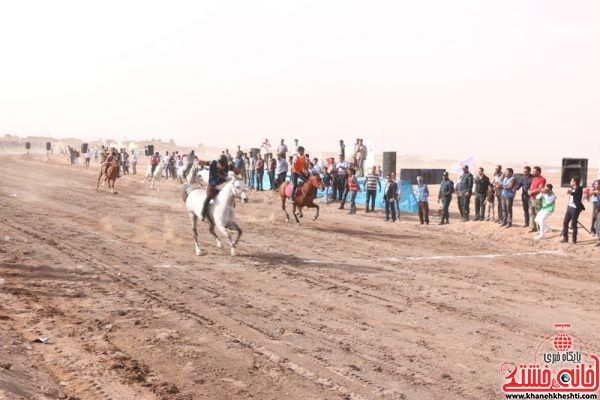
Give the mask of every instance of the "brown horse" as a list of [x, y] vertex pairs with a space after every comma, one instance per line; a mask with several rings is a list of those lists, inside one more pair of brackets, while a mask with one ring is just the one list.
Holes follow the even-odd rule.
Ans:
[[114, 184], [118, 176], [119, 170], [119, 164], [117, 159], [115, 158], [109, 165], [107, 170], [106, 175], [104, 175], [104, 171], [106, 163], [101, 164], [100, 172], [99, 176], [96, 190], [98, 190], [102, 177], [105, 176], [105, 183], [107, 183], [108, 188], [110, 189], [111, 193], [116, 194], [114, 190]]
[[[324, 185], [319, 175], [317, 174], [311, 176], [307, 182], [300, 186], [296, 194], [293, 204], [293, 214], [297, 223], [301, 223], [298, 217], [303, 217], [302, 210], [303, 207], [316, 208], [316, 214], [314, 218], [316, 220], [319, 215], [319, 206], [314, 203], [317, 193], [317, 188], [324, 191]], [[285, 189], [293, 184], [290, 182], [286, 182], [279, 187], [279, 194], [281, 201], [282, 210], [286, 217], [286, 222], [290, 221], [288, 212], [285, 207], [285, 204], [288, 197]], [[295, 212], [298, 207], [298, 213]]]

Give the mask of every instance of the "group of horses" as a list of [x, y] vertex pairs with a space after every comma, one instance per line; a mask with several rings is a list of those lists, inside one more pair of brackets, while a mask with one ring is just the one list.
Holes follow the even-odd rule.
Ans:
[[[228, 239], [231, 256], [236, 254], [235, 248], [241, 236], [242, 231], [235, 221], [235, 202], [237, 198], [243, 203], [248, 203], [248, 196], [246, 186], [242, 177], [230, 171], [227, 180], [221, 187], [218, 194], [210, 203], [206, 219], [209, 225], [209, 231], [215, 239], [218, 248], [222, 248], [222, 241], [216, 233], [217, 230]], [[191, 222], [196, 255], [201, 255], [202, 253], [198, 239], [198, 220], [202, 218], [202, 210], [206, 196], [203, 183], [208, 182], [208, 171], [194, 164], [184, 178], [185, 166], [179, 167], [177, 171], [177, 177], [180, 184], [182, 197]], [[303, 215], [302, 211], [303, 207], [316, 208], [315, 221], [319, 216], [319, 205], [313, 203], [317, 196], [317, 190], [324, 190], [324, 185], [319, 174], [312, 174], [306, 183], [301, 182], [298, 186], [294, 201], [292, 201], [292, 212], [298, 225]], [[102, 163], [96, 189], [98, 190], [103, 177], [104, 179], [103, 185], [107, 186], [111, 193], [115, 194], [114, 185], [119, 173], [119, 162], [115, 160], [107, 165]], [[142, 182], [147, 188], [160, 190], [163, 166], [160, 162], [152, 173], [152, 166], [148, 166]], [[281, 202], [281, 208], [287, 222], [291, 222], [286, 207], [286, 202], [291, 198], [292, 182], [285, 182], [279, 186], [278, 192]], [[232, 236], [231, 232], [237, 233], [235, 240]]]

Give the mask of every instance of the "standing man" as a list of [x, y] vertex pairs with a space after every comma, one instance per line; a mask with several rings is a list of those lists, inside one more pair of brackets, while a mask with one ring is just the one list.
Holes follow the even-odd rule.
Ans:
[[451, 202], [454, 191], [454, 184], [449, 178], [448, 172], [445, 171], [442, 176], [442, 180], [438, 196], [438, 203], [441, 201], [443, 209], [442, 210], [442, 218], [439, 225], [448, 224], [449, 222], [449, 206]]
[[349, 214], [356, 214], [356, 200], [357, 192], [361, 190], [354, 170], [349, 169], [348, 174], [348, 190], [351, 195], [350, 204], [350, 209]]
[[591, 187], [592, 215], [592, 221], [591, 228], [590, 232], [597, 235], [596, 222], [598, 218], [598, 214], [600, 211], [600, 179], [598, 179], [593, 182]]
[[288, 151], [287, 145], [284, 143], [284, 139], [281, 139], [277, 149], [277, 152], [279, 155], [283, 154], [284, 160]]
[[513, 207], [513, 203], [515, 195], [516, 189], [516, 181], [514, 175], [513, 177], [514, 172], [512, 168], [507, 168], [504, 175], [505, 175], [502, 185], [501, 197], [502, 205], [502, 215], [501, 226], [507, 228], [512, 227]]
[[264, 173], [265, 163], [263, 159], [261, 154], [258, 154], [258, 157], [255, 164], [256, 178], [256, 190], [259, 191], [264, 191], [263, 187], [263, 183]]
[[248, 166], [247, 168], [249, 177], [248, 179], [248, 183], [249, 181], [248, 187], [254, 189], [255, 185], [255, 179], [256, 155], [252, 150], [248, 161]]
[[459, 206], [462, 211], [462, 221], [464, 222], [469, 221], [470, 205], [470, 199], [472, 194], [473, 186], [473, 175], [469, 171], [469, 166], [464, 164], [463, 170], [463, 174], [460, 180], [458, 189], [460, 202]]
[[487, 194], [489, 189], [490, 181], [488, 177], [484, 174], [484, 168], [479, 167], [477, 177], [476, 175], [474, 179], [475, 189], [475, 221], [484, 221], [485, 217], [485, 202]]
[[269, 164], [269, 155], [271, 152], [271, 146], [268, 139], [265, 139], [261, 146], [261, 152], [263, 160], [266, 166], [270, 165]]
[[298, 139], [294, 139], [294, 144], [291, 146], [290, 153], [295, 156], [297, 153], [300, 146], [298, 144]]
[[585, 208], [582, 203], [583, 191], [580, 185], [580, 177], [576, 177], [570, 180], [571, 188], [566, 192], [569, 196], [568, 205], [563, 222], [563, 227], [561, 235], [562, 237], [561, 243], [568, 243], [568, 235], [569, 223], [571, 223], [572, 235], [572, 243], [576, 244], [577, 240], [578, 224], [578, 219], [579, 215]]
[[137, 175], [137, 168], [136, 170], [137, 165], [138, 157], [134, 150], [131, 150], [131, 161], [132, 171], [133, 175]]
[[396, 208], [395, 203], [397, 196], [397, 186], [390, 173], [387, 176], [387, 182], [384, 191], [383, 199], [385, 204], [386, 216], [385, 221], [389, 221], [390, 217], [390, 212], [391, 210], [392, 222], [396, 222]]
[[496, 165], [494, 175], [493, 182], [496, 194], [496, 199], [498, 211], [498, 219], [493, 222], [501, 222], [502, 210], [502, 204], [501, 198], [502, 188], [502, 184], [504, 180], [504, 174], [502, 171], [502, 165]]
[[336, 187], [338, 192], [337, 198], [342, 202], [344, 197], [343, 195], [346, 184], [346, 171], [348, 168], [348, 163], [344, 159], [344, 157], [341, 153], [339, 157], [340, 161], [336, 164], [337, 174], [337, 183]]
[[426, 224], [427, 226], [429, 223], [429, 208], [428, 204], [429, 194], [429, 190], [427, 184], [424, 184], [423, 176], [417, 176], [417, 185], [415, 189], [415, 194], [417, 199], [420, 225]]
[[275, 172], [277, 168], [277, 160], [271, 155], [273, 154], [269, 154], [269, 161], [270, 159], [268, 166], [268, 174], [270, 185], [270, 190], [275, 191]]
[[357, 172], [357, 176], [362, 177], [364, 176], [364, 164], [367, 157], [367, 148], [363, 143], [363, 139], [357, 139], [357, 145], [355, 151], [355, 157], [358, 171]]
[[276, 188], [277, 188], [286, 181], [286, 178], [288, 170], [288, 164], [287, 162], [285, 153], [280, 153], [279, 156], [275, 173], [277, 177], [276, 180]]
[[[364, 182], [364, 189], [366, 192], [366, 205], [365, 203], [366, 208], [365, 213], [374, 212], [375, 201], [376, 199], [376, 194], [378, 190], [381, 191], [381, 186], [380, 182], [379, 177], [376, 173], [376, 168], [374, 165], [370, 174], [368, 174]], [[369, 203], [371, 203], [371, 208], [369, 211]]]
[[396, 180], [396, 174], [397, 173], [393, 172], [391, 174], [392, 178], [396, 184], [396, 190], [397, 192], [395, 204], [396, 208], [396, 217], [399, 222], [400, 218], [400, 207], [401, 189], [401, 185], [400, 180]]
[[342, 158], [342, 160], [345, 160], [345, 145], [343, 140], [339, 140], [340, 151], [340, 155]]
[[[521, 197], [524, 214], [524, 218], [525, 222], [523, 226], [525, 228], [529, 227], [530, 219], [530, 197], [529, 192], [531, 185], [533, 177], [531, 173], [531, 167], [526, 165], [523, 169], [523, 174], [520, 179], [515, 189], [516, 190], [522, 189]], [[535, 219], [535, 215], [531, 218]], [[535, 222], [532, 224], [535, 225]]]
[[542, 169], [538, 166], [534, 166], [532, 171], [532, 175], [531, 184], [529, 189], [529, 193], [530, 211], [529, 209], [530, 218], [532, 222], [531, 226], [530, 233], [539, 232], [539, 225], [535, 222], [537, 214], [541, 208], [542, 204], [541, 201], [541, 197], [542, 191], [546, 184], [546, 179], [541, 175]]

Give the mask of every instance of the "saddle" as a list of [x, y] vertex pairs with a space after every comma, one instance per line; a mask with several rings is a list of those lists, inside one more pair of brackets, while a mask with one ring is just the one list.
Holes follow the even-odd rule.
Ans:
[[[294, 184], [290, 183], [286, 186], [285, 190], [285, 194], [287, 198], [291, 198], [292, 189], [293, 185]], [[296, 193], [296, 198], [300, 193], [301, 195], [301, 189], [302, 187], [305, 183], [301, 181], [299, 181], [297, 186]]]

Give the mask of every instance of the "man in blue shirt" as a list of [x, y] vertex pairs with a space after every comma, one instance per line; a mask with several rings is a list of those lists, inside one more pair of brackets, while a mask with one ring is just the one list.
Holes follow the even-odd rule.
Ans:
[[[209, 177], [206, 192], [206, 197], [202, 211], [202, 218], [203, 222], [207, 215], [210, 202], [213, 199], [218, 195], [219, 191], [218, 186], [224, 183], [228, 179], [229, 165], [227, 155], [222, 154], [218, 161], [214, 160], [210, 162], [198, 160], [198, 164], [202, 166], [209, 165]], [[238, 174], [241, 172], [235, 167], [231, 169]]]
[[422, 176], [417, 176], [417, 185], [415, 189], [415, 194], [417, 198], [418, 206], [418, 211], [419, 215], [420, 225], [426, 224], [427, 226], [429, 223], [429, 205], [428, 207], [429, 190], [427, 184], [425, 184]]

